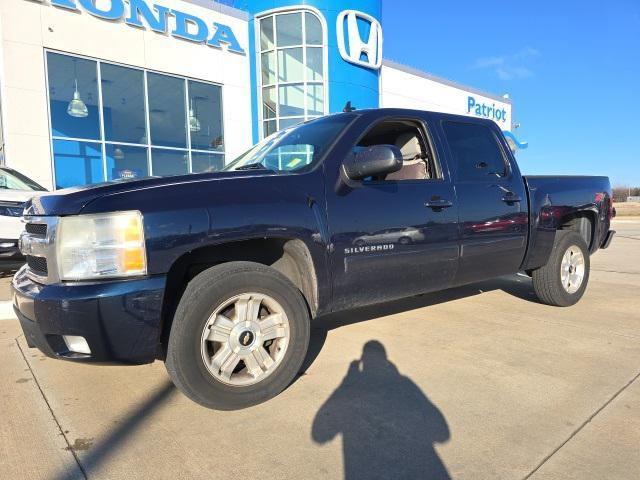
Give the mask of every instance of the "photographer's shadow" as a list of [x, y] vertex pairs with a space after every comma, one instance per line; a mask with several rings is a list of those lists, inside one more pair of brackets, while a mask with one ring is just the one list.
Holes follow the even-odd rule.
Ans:
[[434, 448], [434, 444], [446, 442], [450, 436], [448, 425], [442, 413], [423, 393], [413, 381], [399, 373], [395, 365], [388, 360], [384, 346], [378, 341], [369, 341], [364, 345], [361, 359], [352, 362], [343, 381], [317, 412], [312, 427], [312, 439], [320, 444], [332, 441], [338, 434], [342, 434], [345, 480], [381, 478], [429, 479], [434, 480], [451, 478]]

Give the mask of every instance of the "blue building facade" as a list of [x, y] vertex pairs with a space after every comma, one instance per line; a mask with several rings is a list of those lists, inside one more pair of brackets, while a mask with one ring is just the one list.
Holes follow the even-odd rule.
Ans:
[[249, 50], [252, 57], [251, 70], [253, 117], [253, 141], [300, 120], [305, 120], [324, 114], [342, 111], [348, 101], [356, 108], [374, 108], [379, 106], [379, 87], [382, 56], [381, 0], [355, 0], [347, 3], [336, 0], [255, 0], [244, 3], [249, 15]]

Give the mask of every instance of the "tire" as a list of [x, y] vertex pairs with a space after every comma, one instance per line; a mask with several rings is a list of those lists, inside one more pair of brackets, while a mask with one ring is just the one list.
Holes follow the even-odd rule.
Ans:
[[[546, 265], [533, 271], [532, 276], [534, 291], [541, 302], [548, 305], [565, 307], [573, 305], [581, 299], [587, 287], [590, 270], [590, 260], [588, 248], [582, 236], [571, 230], [557, 230], [555, 239], [551, 254]], [[567, 289], [563, 283], [563, 259], [567, 253], [570, 258], [579, 258], [578, 254], [582, 255], [583, 263], [583, 270], [581, 282], [574, 281]], [[580, 269], [573, 266], [574, 273]]]
[[[261, 403], [277, 395], [291, 383], [299, 372], [307, 351], [310, 333], [310, 317], [308, 307], [300, 291], [284, 276], [270, 267], [250, 262], [232, 262], [207, 269], [190, 281], [178, 305], [170, 332], [165, 366], [173, 382], [188, 398], [205, 407], [218, 410], [237, 410]], [[261, 327], [267, 316], [277, 317], [283, 322], [270, 329], [271, 334]], [[242, 331], [251, 322], [247, 320], [255, 311], [255, 330]], [[222, 368], [233, 363], [232, 354], [242, 359], [233, 368]], [[271, 367], [262, 354], [258, 350], [273, 357]], [[262, 342], [263, 338], [277, 334], [282, 337]], [[230, 362], [225, 361], [217, 368], [226, 351]], [[220, 344], [215, 341], [219, 336], [223, 339]], [[229, 302], [234, 302], [228, 307], [223, 307]]]

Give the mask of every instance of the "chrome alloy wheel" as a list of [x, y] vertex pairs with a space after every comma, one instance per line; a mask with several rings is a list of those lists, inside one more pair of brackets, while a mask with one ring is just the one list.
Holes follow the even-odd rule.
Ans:
[[561, 268], [561, 282], [563, 287], [569, 294], [573, 294], [579, 289], [583, 282], [585, 275], [585, 260], [581, 249], [574, 245], [571, 245], [566, 251], [562, 259]]
[[276, 369], [284, 357], [290, 340], [289, 322], [282, 306], [274, 299], [268, 295], [256, 293], [246, 293], [232, 297], [216, 308], [209, 318], [202, 333], [201, 350], [203, 360], [210, 373], [220, 382], [233, 386], [248, 386], [262, 381]]

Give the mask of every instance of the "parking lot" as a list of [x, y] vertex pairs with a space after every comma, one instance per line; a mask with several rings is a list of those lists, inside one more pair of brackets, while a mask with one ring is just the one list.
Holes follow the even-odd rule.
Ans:
[[[0, 431], [0, 478], [58, 479], [211, 478], [372, 478], [629, 479], [640, 477], [640, 218], [622, 218], [613, 225], [618, 234], [610, 248], [593, 256], [590, 286], [582, 302], [565, 310], [536, 303], [529, 278], [510, 277], [320, 319], [313, 326], [311, 349], [303, 373], [284, 393], [263, 405], [236, 412], [211, 412], [187, 400], [171, 385], [162, 363], [136, 367], [94, 367], [51, 360], [26, 346], [16, 319], [0, 320], [0, 362], [2, 427]], [[8, 279], [1, 279], [0, 294], [4, 294]]]

